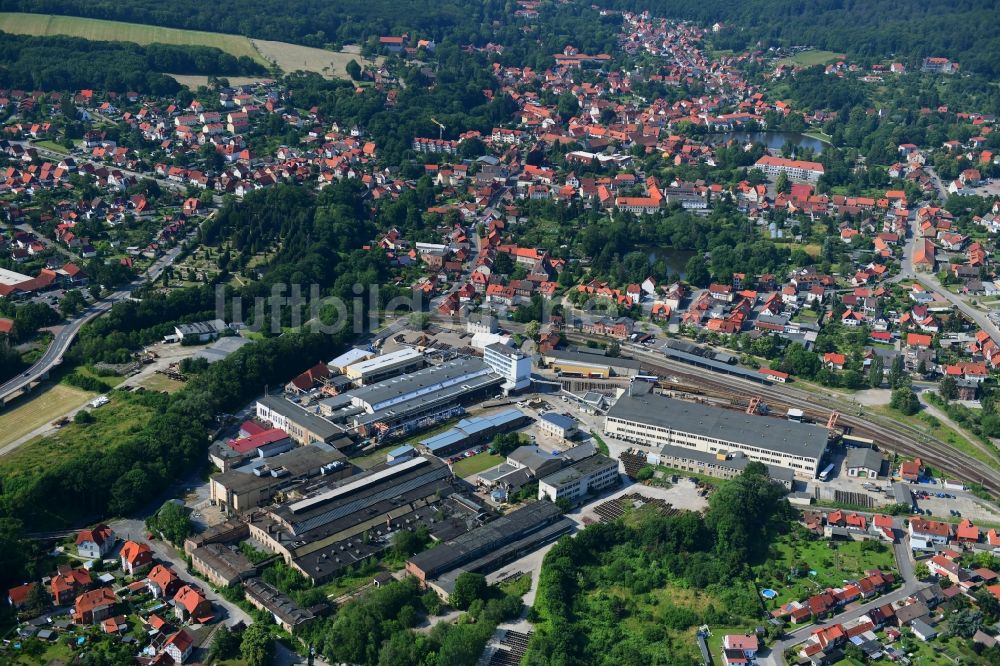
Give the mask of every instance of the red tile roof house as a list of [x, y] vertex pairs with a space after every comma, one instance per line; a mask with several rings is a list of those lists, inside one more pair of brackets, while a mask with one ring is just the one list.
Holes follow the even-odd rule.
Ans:
[[164, 646], [164, 652], [172, 658], [174, 663], [182, 664], [190, 655], [193, 649], [193, 639], [186, 631], [181, 630], [168, 638]]
[[891, 542], [895, 542], [895, 533], [893, 527], [893, 520], [891, 516], [880, 514], [875, 514], [872, 523], [870, 530], [882, 536], [887, 540]]
[[111, 616], [117, 600], [111, 588], [105, 587], [84, 593], [76, 598], [73, 615], [74, 621], [79, 624], [93, 624]]
[[748, 634], [749, 635], [726, 635], [723, 640], [724, 663], [728, 664], [744, 664], [754, 660], [759, 647], [757, 636]]
[[968, 518], [964, 518], [956, 529], [956, 539], [961, 542], [978, 543], [980, 539], [980, 530]]
[[120, 634], [128, 630], [128, 626], [126, 618], [123, 614], [103, 620], [101, 625], [103, 633], [112, 634], [116, 633]]
[[923, 470], [922, 460], [918, 457], [911, 461], [904, 462], [900, 464], [899, 471], [900, 476], [904, 481], [911, 482], [918, 482]]
[[28, 596], [33, 588], [35, 587], [36, 583], [28, 583], [8, 589], [8, 601], [11, 607], [17, 609], [21, 608], [26, 603]]
[[824, 355], [823, 360], [825, 364], [834, 369], [843, 369], [846, 359], [845, 355], [839, 353], [829, 352]]
[[59, 573], [51, 579], [50, 588], [54, 605], [62, 605], [70, 603], [79, 593], [92, 585], [92, 579], [88, 571], [84, 569], [72, 569], [67, 565], [59, 567]]
[[330, 377], [330, 373], [329, 369], [325, 363], [319, 362], [314, 366], [297, 376], [286, 386], [286, 390], [292, 393], [304, 393], [309, 391], [319, 383]]
[[171, 599], [176, 593], [182, 582], [180, 578], [169, 568], [161, 564], [157, 564], [149, 573], [146, 580], [146, 585], [154, 598], [162, 598]]
[[201, 623], [206, 623], [214, 617], [212, 603], [197, 589], [189, 585], [185, 585], [178, 590], [173, 600], [176, 614], [179, 620]]
[[115, 535], [112, 529], [106, 525], [102, 524], [88, 530], [83, 530], [77, 535], [76, 542], [77, 552], [80, 557], [91, 559], [96, 559], [104, 556], [113, 548], [115, 541]]
[[936, 521], [931, 521], [916, 517], [912, 517], [909, 522], [909, 529], [911, 545], [911, 549], [931, 550], [938, 546], [947, 544], [951, 536], [951, 528], [949, 524]]
[[927, 563], [928, 570], [933, 574], [939, 577], [945, 577], [949, 579], [955, 584], [961, 581], [960, 575], [962, 570], [959, 564], [948, 559], [940, 555], [934, 555]]
[[127, 541], [122, 548], [120, 552], [121, 562], [122, 569], [131, 575], [135, 575], [152, 564], [152, 555], [151, 550], [148, 544], [131, 541]]

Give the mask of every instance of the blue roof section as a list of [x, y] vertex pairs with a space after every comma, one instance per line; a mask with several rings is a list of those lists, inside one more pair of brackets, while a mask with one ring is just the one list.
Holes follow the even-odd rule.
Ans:
[[466, 438], [467, 434], [463, 431], [455, 429], [451, 429], [443, 433], [421, 441], [420, 444], [427, 447], [432, 453], [438, 450], [455, 444]]
[[412, 446], [408, 445], [404, 445], [390, 451], [387, 455], [390, 457], [394, 458], [416, 452]]
[[514, 422], [524, 417], [523, 413], [516, 409], [510, 409], [489, 416], [468, 418], [460, 420], [454, 427], [442, 433], [432, 436], [420, 441], [420, 445], [424, 446], [432, 453], [440, 449], [446, 448], [486, 430], [501, 427]]
[[544, 420], [555, 425], [560, 428], [567, 430], [571, 429], [576, 426], [576, 421], [573, 419], [564, 415], [556, 413], [547, 413], [541, 416], [542, 420]]

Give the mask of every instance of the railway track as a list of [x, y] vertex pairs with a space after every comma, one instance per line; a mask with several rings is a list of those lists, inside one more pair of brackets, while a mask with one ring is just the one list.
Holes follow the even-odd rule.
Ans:
[[883, 450], [898, 454], [919, 456], [932, 467], [952, 476], [980, 484], [993, 495], [1000, 495], [1000, 471], [913, 427], [893, 422], [889, 425], [843, 411], [851, 406], [832, 403], [822, 407], [816, 406], [824, 397], [776, 385], [759, 385], [733, 377], [715, 375], [664, 359], [651, 358], [649, 353], [639, 353], [623, 348], [623, 355], [629, 355], [640, 361], [642, 371], [664, 376], [671, 375], [682, 378], [693, 386], [707, 391], [706, 395], [715, 395], [746, 405], [752, 397], [759, 397], [774, 409], [798, 408], [815, 421], [825, 423], [833, 411], [839, 414], [837, 424], [851, 428], [852, 433], [874, 439]]
[[[870, 414], [860, 416], [855, 413], [860, 406], [829, 396], [822, 396], [779, 384], [763, 385], [735, 377], [703, 370], [669, 359], [658, 353], [627, 343], [622, 345], [621, 354], [640, 361], [640, 371], [663, 377], [674, 376], [684, 380], [676, 383], [690, 386], [701, 397], [718, 396], [745, 407], [752, 397], [758, 397], [774, 409], [798, 408], [818, 423], [825, 424], [833, 411], [838, 413], [837, 424], [850, 428], [852, 433], [875, 440], [881, 449], [890, 453], [920, 457], [930, 466], [949, 476], [980, 484], [994, 496], [1000, 496], [1000, 470], [967, 454], [915, 427]], [[602, 338], [572, 333], [566, 336], [571, 339], [607, 341]], [[977, 447], [989, 456], [996, 456], [993, 452]]]

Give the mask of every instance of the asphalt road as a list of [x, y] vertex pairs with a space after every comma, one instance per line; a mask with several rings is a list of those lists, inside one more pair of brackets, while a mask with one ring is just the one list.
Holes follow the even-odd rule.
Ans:
[[1000, 328], [986, 314], [970, 305], [962, 296], [952, 293], [943, 287], [934, 273], [919, 273], [915, 271], [912, 262], [913, 251], [915, 243], [920, 239], [920, 228], [914, 220], [911, 224], [911, 232], [910, 237], [904, 249], [900, 273], [895, 280], [910, 279], [916, 279], [923, 287], [951, 303], [969, 319], [996, 340], [1000, 340]]
[[71, 157], [78, 164], [91, 164], [97, 167], [102, 167], [121, 172], [123, 174], [141, 179], [148, 179], [157, 181], [161, 187], [177, 191], [186, 192], [187, 184], [158, 177], [155, 173], [139, 172], [93, 160], [81, 153], [61, 153], [39, 146], [31, 140], [22, 142], [15, 142], [35, 149], [39, 155], [51, 160], [59, 161]]
[[60, 364], [64, 355], [84, 324], [111, 309], [114, 304], [130, 296], [133, 290], [142, 285], [146, 280], [155, 281], [167, 266], [171, 264], [181, 252], [180, 243], [154, 262], [147, 270], [144, 276], [137, 279], [124, 288], [107, 296], [90, 306], [58, 331], [42, 357], [25, 372], [0, 385], [0, 402], [5, 401], [9, 396], [42, 379], [56, 366]]
[[902, 586], [888, 593], [863, 604], [850, 607], [845, 611], [827, 620], [809, 625], [785, 635], [783, 639], [772, 644], [768, 655], [759, 657], [760, 663], [770, 665], [785, 665], [784, 652], [806, 641], [816, 629], [835, 624], [843, 624], [859, 618], [874, 608], [899, 601], [912, 595], [928, 585], [916, 578], [908, 540], [902, 527], [902, 519], [894, 519], [897, 532], [904, 535], [893, 547], [896, 563], [903, 582]]

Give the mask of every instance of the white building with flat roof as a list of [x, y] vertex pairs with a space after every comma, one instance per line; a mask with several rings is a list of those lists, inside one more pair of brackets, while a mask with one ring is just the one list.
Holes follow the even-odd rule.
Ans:
[[563, 498], [572, 504], [576, 504], [589, 494], [598, 492], [619, 482], [619, 462], [603, 455], [598, 454], [583, 459], [565, 467], [539, 480], [538, 499], [548, 499], [553, 502]]
[[423, 354], [413, 348], [407, 347], [392, 352], [347, 365], [344, 369], [344, 375], [359, 386], [371, 384], [391, 377], [420, 369], [424, 364]]
[[508, 392], [521, 390], [531, 385], [531, 358], [515, 348], [505, 344], [495, 343], [484, 347], [484, 360], [491, 369], [505, 379], [501, 389]]

